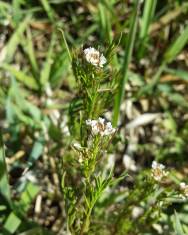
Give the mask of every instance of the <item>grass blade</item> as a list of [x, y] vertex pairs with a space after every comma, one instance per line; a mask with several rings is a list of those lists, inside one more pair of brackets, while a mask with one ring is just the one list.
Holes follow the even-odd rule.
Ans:
[[1, 64], [1, 67], [12, 74], [17, 80], [21, 82], [29, 88], [33, 89], [34, 90], [38, 90], [39, 87], [36, 81], [33, 77], [27, 75], [23, 72], [22, 71], [18, 71], [15, 67], [7, 64], [3, 64], [2, 66]]
[[56, 38], [54, 33], [53, 33], [51, 41], [47, 55], [47, 58], [44, 64], [43, 68], [41, 72], [40, 78], [40, 82], [43, 87], [47, 84], [49, 79], [52, 63], [53, 51], [55, 41], [55, 37]]
[[21, 36], [25, 30], [29, 22], [31, 17], [29, 16], [27, 17], [26, 17], [16, 30], [6, 45], [3, 49], [3, 52], [0, 53], [4, 54], [4, 59], [6, 62], [10, 62], [12, 59], [19, 43], [20, 43], [20, 40]]
[[118, 93], [115, 98], [114, 112], [113, 119], [113, 125], [116, 126], [117, 126], [118, 121], [119, 117], [120, 107], [124, 94], [124, 88], [128, 78], [128, 66], [131, 60], [132, 54], [135, 38], [138, 20], [138, 16], [139, 8], [140, 4], [138, 0], [136, 0], [135, 3], [133, 14], [132, 16], [130, 29], [126, 46], [125, 51], [125, 55], [123, 64], [122, 69], [122, 77], [119, 84], [119, 88]]
[[98, 8], [99, 8], [100, 24], [102, 29], [101, 31], [101, 35], [104, 41], [105, 40], [106, 40], [110, 42], [112, 41], [112, 37], [111, 26], [110, 15], [108, 14], [110, 14], [107, 8], [101, 3], [99, 3]]
[[165, 71], [166, 72], [170, 74], [176, 76], [181, 79], [185, 81], [188, 81], [188, 72], [184, 70], [178, 69], [176, 69], [168, 68], [166, 66]]
[[22, 45], [25, 52], [28, 57], [32, 67], [33, 75], [34, 73], [35, 77], [37, 77], [39, 70], [39, 69], [36, 58], [34, 49], [33, 40], [31, 33], [31, 31], [29, 27], [26, 32], [27, 37], [26, 37], [24, 41], [23, 39]]
[[147, 0], [146, 2], [145, 0], [143, 16], [141, 22], [140, 36], [141, 44], [139, 50], [139, 57], [143, 57], [145, 47], [148, 37], [147, 39], [150, 24], [151, 24], [155, 10], [157, 2], [156, 0]]
[[176, 235], [185, 235], [183, 231], [183, 229], [178, 215], [175, 210], [175, 214], [174, 217], [175, 215], [174, 222], [174, 228]]
[[54, 22], [55, 16], [55, 14], [51, 7], [49, 3], [49, 1], [45, 0], [40, 0], [42, 5], [43, 6], [45, 11], [46, 11], [47, 15], [52, 22]]
[[70, 52], [69, 47], [66, 40], [64, 32], [62, 29], [59, 29], [59, 30], [62, 34], [64, 46], [65, 46], [69, 59], [70, 63], [72, 63], [72, 57]]
[[5, 154], [3, 140], [0, 132], [0, 195], [1, 193], [10, 205], [11, 203], [11, 197], [9, 185], [8, 181], [8, 177], [6, 165], [5, 160]]
[[171, 62], [175, 57], [176, 59], [176, 57], [186, 44], [188, 41], [188, 26], [187, 26], [176, 39], [172, 44], [167, 51], [164, 56], [164, 60], [167, 62]]
[[143, 16], [141, 21], [142, 21], [141, 25], [140, 36], [141, 39], [144, 39], [147, 35], [149, 27], [150, 24], [156, 7], [157, 1], [155, 0], [147, 0], [149, 1], [145, 1], [144, 8]]
[[24, 211], [26, 212], [29, 208], [30, 207], [32, 202], [40, 190], [39, 186], [34, 184], [30, 182], [28, 182], [26, 186], [25, 190], [22, 194], [19, 202], [17, 206], [19, 207], [20, 211], [24, 212]]

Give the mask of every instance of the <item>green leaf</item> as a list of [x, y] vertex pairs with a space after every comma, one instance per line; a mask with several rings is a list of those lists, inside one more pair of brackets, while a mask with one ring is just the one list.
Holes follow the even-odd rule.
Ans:
[[5, 154], [3, 140], [0, 132], [0, 194], [2, 194], [10, 205], [11, 203], [11, 197], [9, 185], [8, 180], [7, 167], [6, 169]]
[[69, 57], [63, 47], [62, 50], [58, 53], [55, 55], [54, 62], [52, 65], [50, 75], [50, 82], [52, 86], [53, 87], [57, 87], [55, 86], [61, 85], [63, 78], [65, 78], [67, 73], [68, 73], [68, 68], [71, 68], [69, 58]]
[[111, 24], [112, 22], [110, 20], [110, 13], [108, 9], [107, 10], [107, 6], [102, 3], [102, 0], [98, 5], [100, 21], [101, 29], [100, 33], [101, 33], [103, 39], [104, 39], [110, 42], [112, 41]]
[[171, 94], [169, 96], [169, 100], [170, 100], [178, 105], [182, 106], [183, 107], [188, 108], [188, 103], [184, 96], [180, 95], [182, 94], [176, 93]]
[[23, 15], [23, 12], [21, 8], [21, 4], [23, 4], [23, 0], [13, 0], [12, 2], [13, 18], [14, 25], [18, 25], [22, 19]]
[[26, 32], [27, 32], [27, 37], [23, 39], [22, 43], [21, 41], [24, 50], [28, 57], [31, 64], [33, 73], [34, 73], [35, 77], [37, 77], [39, 70], [36, 58], [34, 49], [33, 40], [32, 34], [30, 28], [28, 28]]
[[12, 74], [17, 80], [21, 82], [29, 88], [36, 90], [40, 89], [39, 88], [39, 87], [35, 79], [34, 78], [27, 75], [23, 72], [22, 71], [18, 71], [15, 67], [7, 64], [2, 64], [1, 67]]
[[183, 227], [182, 226], [178, 215], [175, 210], [174, 219], [174, 229], [176, 233], [176, 235], [185, 235], [183, 231]]
[[15, 32], [12, 35], [8, 42], [4, 48], [2, 53], [6, 56], [4, 56], [4, 61], [9, 62], [11, 61], [13, 57], [19, 43], [20, 43], [21, 37], [26, 28], [30, 21], [31, 17], [32, 16], [27, 16], [19, 25]]
[[55, 13], [51, 7], [49, 3], [49, 1], [45, 0], [40, 0], [42, 5], [43, 6], [45, 11], [46, 11], [47, 15], [52, 22], [54, 21], [55, 17]]
[[63, 30], [61, 29], [59, 29], [62, 34], [63, 39], [62, 44], [62, 46], [63, 44], [65, 48], [69, 59], [70, 63], [72, 62], [72, 58], [68, 44]]
[[17, 208], [21, 210], [23, 212], [27, 212], [27, 211], [29, 208], [33, 200], [36, 196], [38, 193], [40, 189], [39, 186], [36, 185], [30, 182], [28, 182], [26, 186], [26, 188], [24, 192], [22, 193], [19, 203], [17, 204]]
[[188, 41], [188, 25], [184, 30], [176, 39], [172, 44], [167, 51], [164, 56], [165, 61], [167, 62], [171, 62], [180, 52], [187, 43]]
[[30, 155], [29, 158], [29, 163], [31, 164], [37, 160], [41, 155], [43, 151], [44, 147], [44, 144], [41, 137], [35, 142]]
[[8, 208], [4, 205], [0, 205], [0, 212], [6, 210]]
[[164, 71], [176, 76], [186, 81], [188, 81], [188, 72], [184, 70], [178, 69], [174, 69], [168, 68], [166, 67]]
[[4, 225], [4, 229], [5, 229], [10, 233], [12, 234], [15, 233], [21, 223], [20, 217], [19, 219], [13, 212], [11, 212], [8, 217]]
[[147, 34], [148, 34], [148, 30], [152, 20], [154, 12], [156, 7], [157, 1], [155, 0], [148, 0], [146, 1], [145, 1], [144, 5], [144, 9], [142, 18], [141, 22], [140, 37], [142, 39], [146, 38]]
[[157, 0], [148, 0], [144, 2], [144, 10], [143, 15], [141, 20], [141, 24], [140, 35], [141, 45], [139, 46], [138, 55], [139, 53], [139, 58], [143, 57], [144, 53], [144, 52], [148, 38], [148, 35], [149, 27], [152, 22], [153, 18], [157, 3]]
[[124, 180], [126, 176], [127, 178], [128, 174], [126, 171], [124, 172], [118, 177], [111, 180], [111, 185], [113, 186], [117, 185], [120, 181]]
[[55, 37], [56, 38], [54, 33], [53, 33], [51, 41], [47, 55], [47, 58], [45, 62], [44, 63], [43, 68], [40, 75], [40, 82], [43, 87], [48, 83], [49, 78], [52, 64], [53, 60], [52, 59], [53, 53], [53, 49], [55, 41]]

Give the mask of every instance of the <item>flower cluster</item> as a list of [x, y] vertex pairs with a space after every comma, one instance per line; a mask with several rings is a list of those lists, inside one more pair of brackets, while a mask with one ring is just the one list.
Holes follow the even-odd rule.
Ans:
[[107, 61], [103, 54], [102, 55], [99, 51], [92, 47], [88, 47], [90, 48], [84, 49], [84, 51], [85, 57], [88, 63], [90, 63], [95, 66], [98, 66], [102, 68], [103, 66]]
[[92, 134], [95, 135], [107, 136], [111, 135], [115, 133], [116, 129], [111, 126], [113, 125], [109, 122], [106, 122], [105, 119], [99, 117], [98, 120], [90, 120], [92, 119], [86, 120], [86, 125], [91, 126]]
[[182, 194], [181, 195], [184, 199], [188, 198], [188, 185], [186, 184], [184, 183], [186, 182], [181, 182], [180, 185], [180, 190]]
[[153, 161], [152, 164], [152, 176], [156, 181], [160, 181], [169, 174], [168, 173], [168, 172], [164, 170], [165, 168], [166, 167], [162, 164], [160, 164], [155, 161]]

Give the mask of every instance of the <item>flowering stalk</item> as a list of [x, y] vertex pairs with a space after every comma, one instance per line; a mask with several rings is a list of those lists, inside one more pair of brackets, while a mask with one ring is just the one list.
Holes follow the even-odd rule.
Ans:
[[[98, 50], [92, 47], [87, 48], [81, 51], [76, 52], [73, 58], [72, 62], [72, 66], [78, 89], [78, 99], [73, 101], [75, 102], [71, 104], [70, 114], [71, 118], [70, 123], [72, 133], [76, 139], [81, 139], [81, 142], [84, 146], [86, 143], [87, 135], [85, 123], [85, 120], [90, 119], [96, 119], [101, 115], [108, 109], [110, 104], [112, 107], [113, 101], [113, 97], [116, 91], [119, 77], [118, 73], [113, 69], [109, 65], [111, 55], [114, 48], [112, 45], [106, 50], [106, 57]], [[78, 133], [78, 129], [80, 129], [80, 133]]]
[[[91, 213], [96, 202], [110, 181], [109, 179], [101, 179], [100, 176], [95, 177], [96, 168], [103, 156], [109, 143], [115, 132], [115, 131], [110, 122], [107, 122], [102, 118], [95, 119], [103, 113], [109, 105], [110, 99], [113, 103], [113, 97], [112, 95], [115, 90], [118, 76], [115, 76], [109, 68], [103, 68], [107, 64], [107, 60], [104, 55], [93, 47], [89, 47], [74, 56], [72, 62], [73, 70], [77, 83], [79, 91], [80, 103], [81, 103], [80, 110], [76, 109], [76, 112], [70, 113], [71, 119], [71, 123], [75, 123], [75, 126], [74, 130], [76, 131], [79, 124], [80, 129], [80, 135], [75, 135], [74, 133], [75, 138], [79, 139], [81, 145], [74, 145], [73, 147], [79, 155], [78, 163], [83, 179], [84, 186], [82, 193], [84, 198], [79, 203], [84, 212], [80, 217], [82, 219], [81, 228], [79, 230], [81, 235], [89, 230], [90, 219]], [[107, 51], [109, 57], [113, 48], [111, 45]], [[105, 92], [100, 92], [101, 88], [107, 88]], [[77, 114], [79, 110], [81, 119], [79, 119]], [[72, 124], [71, 128], [74, 127]]]

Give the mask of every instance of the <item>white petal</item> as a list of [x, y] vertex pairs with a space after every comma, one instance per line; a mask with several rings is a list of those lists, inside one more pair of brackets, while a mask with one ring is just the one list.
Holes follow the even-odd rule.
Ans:
[[153, 161], [152, 163], [152, 167], [154, 170], [157, 166], [158, 165], [156, 161]]

